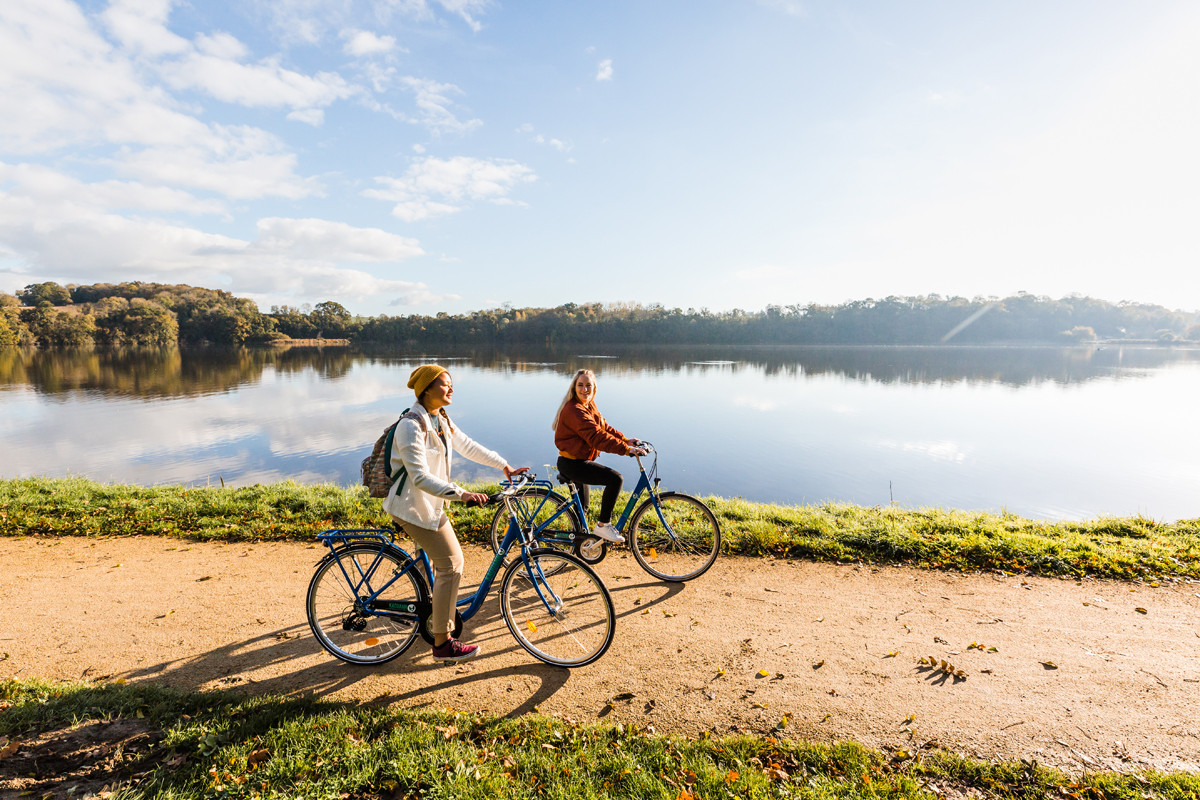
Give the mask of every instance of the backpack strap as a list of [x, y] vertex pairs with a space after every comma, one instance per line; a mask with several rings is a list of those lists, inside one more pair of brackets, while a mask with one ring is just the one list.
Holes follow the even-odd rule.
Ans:
[[397, 473], [393, 473], [391, 466], [391, 456], [396, 430], [404, 419], [415, 419], [423, 431], [427, 431], [427, 422], [422, 415], [409, 409], [405, 409], [395, 424], [388, 429], [384, 447], [384, 468], [388, 479], [394, 483], [398, 478], [399, 484], [396, 490], [396, 496], [399, 496], [403, 489], [407, 476], [407, 470], [402, 464]]

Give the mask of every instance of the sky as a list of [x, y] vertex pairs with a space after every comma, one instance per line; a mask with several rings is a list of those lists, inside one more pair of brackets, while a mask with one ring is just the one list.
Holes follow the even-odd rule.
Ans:
[[0, 4], [0, 292], [46, 281], [81, 284], [138, 280], [221, 288], [270, 308], [335, 301], [360, 315], [460, 313], [499, 307], [631, 302], [716, 311], [919, 295], [1002, 297], [1021, 292], [1200, 308], [1200, 5], [1191, 0], [1014, 0], [995, 4], [948, 0], [616, 0], [600, 3], [473, 0], [3, 0]]

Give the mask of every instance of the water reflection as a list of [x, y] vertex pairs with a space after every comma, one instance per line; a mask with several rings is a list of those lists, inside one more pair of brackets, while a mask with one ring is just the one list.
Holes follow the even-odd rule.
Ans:
[[[1200, 429], [1192, 423], [1192, 399], [1200, 390], [1200, 351], [1151, 347], [1033, 348], [974, 347], [634, 348], [606, 350], [591, 347], [577, 351], [360, 352], [345, 348], [257, 350], [78, 352], [0, 350], [0, 477], [79, 475], [106, 482], [244, 485], [286, 479], [347, 485], [357, 481], [358, 464], [382, 429], [413, 399], [405, 387], [412, 365], [436, 359], [455, 371], [454, 417], [459, 427], [517, 464], [539, 467], [556, 457], [549, 423], [573, 370], [587, 366], [599, 374], [601, 410], [619, 429], [659, 444], [665, 487], [782, 503], [844, 502], [1001, 510], [1044, 519], [1139, 513], [1170, 519], [1200, 515], [1195, 499], [1200, 477]], [[494, 471], [461, 460], [454, 469], [463, 480], [495, 477]], [[635, 480], [630, 460], [604, 456], [601, 460]]]
[[358, 365], [389, 366], [427, 361], [464, 364], [502, 374], [552, 373], [568, 374], [583, 366], [609, 375], [751, 373], [788, 379], [828, 375], [864, 382], [917, 384], [967, 382], [996, 383], [1019, 387], [1048, 381], [1066, 385], [1112, 376], [1128, 378], [1175, 363], [1200, 363], [1200, 349], [1118, 346], [1065, 348], [991, 347], [738, 347], [699, 347], [626, 348], [604, 353], [577, 354], [557, 350], [513, 351], [480, 350], [436, 353], [364, 352], [345, 347], [253, 349], [36, 350], [0, 347], [0, 388], [27, 386], [44, 395], [92, 391], [106, 396], [154, 398], [183, 397], [222, 392], [259, 383], [266, 372], [287, 375], [308, 372], [323, 380], [340, 381]]

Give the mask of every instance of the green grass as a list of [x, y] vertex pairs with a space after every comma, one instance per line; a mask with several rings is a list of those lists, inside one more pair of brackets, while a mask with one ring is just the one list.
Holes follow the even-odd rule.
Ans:
[[[712, 497], [705, 498], [721, 521], [725, 554], [803, 558], [823, 561], [910, 565], [924, 568], [1146, 580], [1200, 578], [1200, 518], [1164, 524], [1141, 516], [1065, 522], [1034, 521], [1013, 515], [937, 509], [908, 509], [831, 503], [794, 507]], [[109, 485], [78, 478], [58, 479], [32, 478], [0, 481], [0, 536], [116, 536], [163, 535], [205, 540], [244, 541], [307, 540], [322, 529], [388, 526], [379, 501], [369, 498], [361, 487], [307, 486], [288, 481], [240, 488]], [[461, 540], [487, 543], [492, 510], [455, 505], [450, 508]]]
[[61, 793], [79, 780], [79, 795], [108, 786], [120, 797], [323, 798], [663, 798], [936, 798], [931, 788], [994, 798], [1120, 800], [1194, 798], [1200, 795], [1200, 776], [1182, 774], [1097, 772], [1072, 777], [1030, 762], [983, 763], [940, 751], [885, 753], [849, 743], [823, 745], [780, 735], [688, 738], [655, 735], [643, 729], [530, 715], [514, 718], [410, 710], [266, 696], [249, 698], [230, 693], [186, 693], [146, 684], [63, 684], [12, 680], [0, 682], [0, 747], [18, 745], [0, 763], [0, 780], [32, 775], [38, 757], [47, 763], [34, 738], [57, 731], [60, 755], [71, 732], [94, 720], [126, 722], [109, 728], [108, 748], [81, 741], [73, 760], [61, 758], [50, 778]]

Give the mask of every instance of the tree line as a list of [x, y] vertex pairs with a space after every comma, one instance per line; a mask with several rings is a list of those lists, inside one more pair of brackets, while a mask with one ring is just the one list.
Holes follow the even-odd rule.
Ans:
[[0, 345], [83, 346], [245, 345], [292, 339], [345, 339], [357, 344], [392, 347], [490, 347], [610, 344], [900, 344], [1077, 343], [1099, 340], [1200, 341], [1200, 313], [1172, 310], [1157, 305], [1129, 302], [1113, 303], [1078, 295], [1057, 299], [1023, 293], [1004, 298], [968, 298], [933, 295], [860, 300], [837, 305], [772, 305], [759, 312], [695, 310], [631, 303], [568, 303], [552, 308], [501, 308], [458, 314], [358, 317], [333, 300], [310, 307], [273, 306], [268, 314], [261, 313], [254, 302], [222, 290], [141, 282], [64, 286], [49, 282], [27, 286], [14, 296], [0, 294]]

